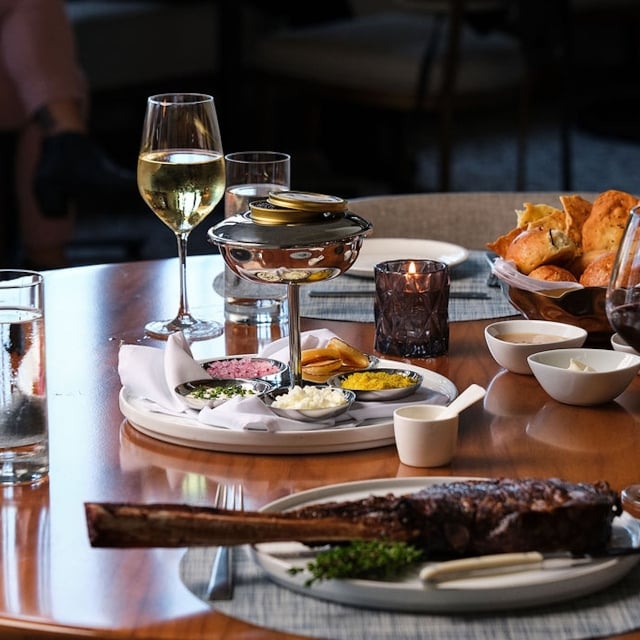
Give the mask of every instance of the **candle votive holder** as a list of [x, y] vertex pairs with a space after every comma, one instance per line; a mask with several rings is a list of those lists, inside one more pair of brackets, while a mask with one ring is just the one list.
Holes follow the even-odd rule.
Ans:
[[375, 292], [374, 303], [375, 335], [374, 349], [382, 354], [400, 357], [423, 358], [447, 354], [449, 339], [448, 308], [450, 281], [449, 267], [441, 261], [408, 259], [381, 262], [374, 267]]

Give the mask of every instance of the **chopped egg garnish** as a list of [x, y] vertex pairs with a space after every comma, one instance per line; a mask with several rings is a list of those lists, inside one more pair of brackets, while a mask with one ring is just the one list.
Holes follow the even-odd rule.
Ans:
[[322, 388], [313, 386], [309, 386], [301, 387], [296, 385], [286, 393], [278, 397], [273, 402], [271, 406], [282, 409], [293, 409], [298, 410], [321, 409], [337, 407], [347, 404], [347, 400], [343, 392], [336, 388], [326, 387]]
[[585, 363], [582, 362], [573, 358], [570, 359], [570, 364], [568, 368], [570, 370], [590, 372], [594, 372], [596, 370]]

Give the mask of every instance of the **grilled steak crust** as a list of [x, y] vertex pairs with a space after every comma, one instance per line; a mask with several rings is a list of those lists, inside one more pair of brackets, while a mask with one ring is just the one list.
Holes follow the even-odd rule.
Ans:
[[620, 497], [604, 482], [593, 484], [564, 482], [557, 479], [546, 480], [528, 479], [496, 479], [433, 486], [408, 498], [423, 517], [422, 539], [433, 541], [430, 551], [466, 555], [533, 550], [543, 551], [564, 550], [580, 553], [602, 549], [610, 539], [612, 519], [622, 512]]
[[357, 539], [382, 539], [412, 542], [434, 557], [452, 557], [532, 550], [545, 551], [563, 550], [578, 553], [594, 552], [603, 549], [609, 541], [613, 518], [622, 512], [620, 497], [605, 483], [571, 483], [556, 479], [501, 479], [459, 481], [436, 484], [409, 495], [370, 496], [360, 500], [322, 503], [281, 513], [237, 512], [179, 505], [139, 505], [108, 503], [86, 503], [85, 508], [91, 544], [95, 546], [123, 547], [240, 544], [282, 540], [297, 540], [310, 544], [337, 543]]
[[432, 485], [414, 494], [402, 496], [369, 497], [359, 501], [324, 503], [299, 509], [294, 512], [301, 519], [334, 517], [364, 523], [373, 530], [384, 531], [385, 537], [395, 540], [407, 540], [423, 547], [432, 555], [458, 556], [534, 550], [542, 551], [565, 550], [581, 553], [602, 549], [609, 541], [612, 519], [622, 512], [620, 498], [605, 481], [594, 484], [568, 482], [557, 479], [501, 479], [462, 481]]

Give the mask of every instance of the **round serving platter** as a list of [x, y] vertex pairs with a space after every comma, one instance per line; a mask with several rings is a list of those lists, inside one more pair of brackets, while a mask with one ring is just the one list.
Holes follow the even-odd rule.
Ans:
[[[188, 447], [227, 452], [271, 454], [290, 454], [323, 453], [370, 449], [394, 444], [392, 416], [368, 420], [355, 427], [336, 427], [294, 431], [274, 431], [234, 430], [205, 424], [188, 415], [172, 415], [151, 411], [148, 404], [143, 399], [131, 396], [124, 388], [120, 390], [119, 401], [120, 410], [134, 428], [148, 436], [170, 443]], [[424, 394], [423, 401], [438, 404], [447, 404], [458, 395], [457, 389], [451, 380], [432, 371], [413, 365], [403, 363], [403, 367], [420, 373], [424, 377], [421, 390]], [[397, 366], [396, 362], [380, 359], [375, 366], [385, 368]]]

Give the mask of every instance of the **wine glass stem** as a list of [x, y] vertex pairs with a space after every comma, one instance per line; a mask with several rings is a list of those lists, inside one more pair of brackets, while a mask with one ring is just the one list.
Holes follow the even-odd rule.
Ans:
[[289, 352], [291, 380], [291, 387], [297, 385], [302, 387], [301, 349], [300, 336], [299, 292], [299, 286], [289, 282], [288, 288], [289, 338]]
[[186, 264], [187, 262], [187, 246], [189, 234], [188, 231], [176, 234], [178, 249], [178, 254], [180, 274], [180, 299], [178, 313], [176, 319], [182, 324], [189, 324], [194, 321], [189, 310], [187, 295]]

